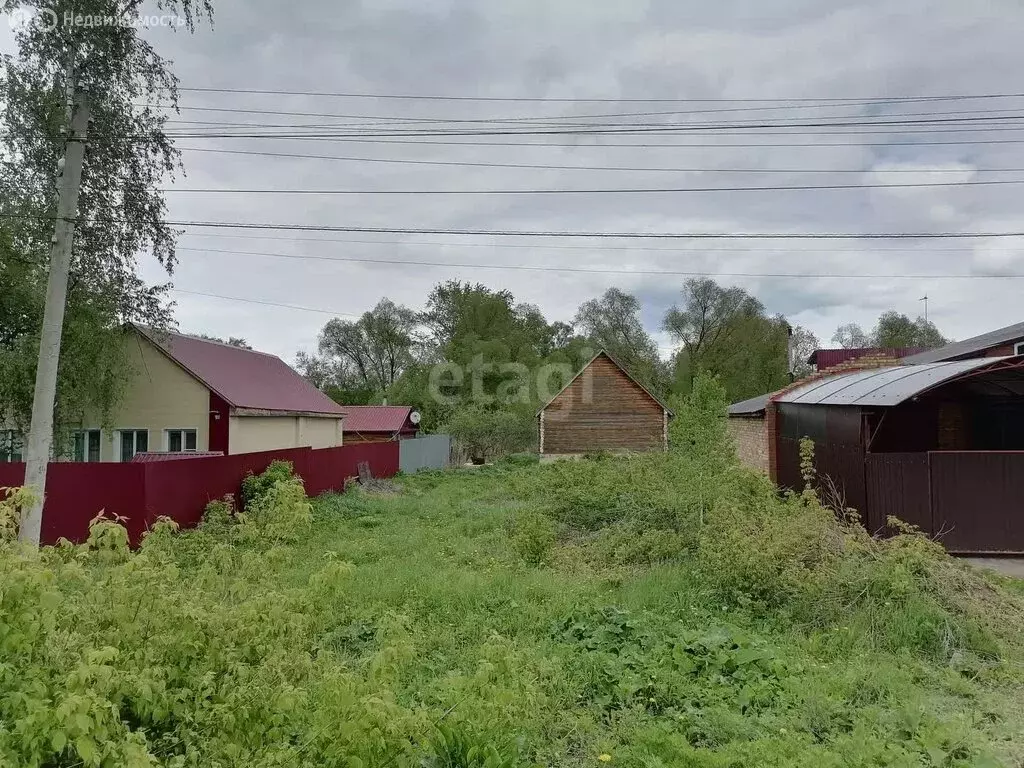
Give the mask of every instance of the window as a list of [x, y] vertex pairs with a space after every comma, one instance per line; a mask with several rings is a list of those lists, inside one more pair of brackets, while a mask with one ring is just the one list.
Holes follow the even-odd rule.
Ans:
[[197, 448], [197, 433], [195, 429], [170, 429], [166, 431], [166, 440], [167, 452], [195, 451]]
[[1014, 355], [1024, 355], [1024, 342], [1019, 342], [1014, 345]]
[[119, 460], [122, 462], [129, 462], [136, 453], [148, 451], [148, 430], [143, 429], [141, 430], [120, 430], [120, 447]]
[[100, 461], [100, 454], [101, 432], [97, 428], [96, 430], [83, 430], [74, 432], [74, 443], [73, 460], [77, 462], [96, 462]]
[[0, 430], [0, 463], [13, 462], [22, 462], [23, 438], [20, 432], [13, 430]]

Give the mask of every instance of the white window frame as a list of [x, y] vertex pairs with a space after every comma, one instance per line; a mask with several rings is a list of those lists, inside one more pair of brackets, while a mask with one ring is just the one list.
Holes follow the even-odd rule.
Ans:
[[[180, 452], [194, 452], [198, 451], [198, 429], [194, 428], [182, 427], [180, 428], [171, 428], [163, 430], [164, 434], [164, 449], [167, 453], [171, 451], [170, 445], [171, 433], [181, 433], [181, 443], [182, 447]], [[191, 449], [185, 447], [187, 443], [185, 437], [188, 432], [195, 434], [195, 447]]]
[[1022, 342], [1017, 342], [1014, 346], [1014, 356], [1020, 355], [1024, 355], [1024, 341], [1020, 341]]
[[[141, 432], [145, 432], [147, 436], [147, 444], [146, 451], [150, 451], [149, 442], [149, 434], [150, 430], [147, 428], [122, 428], [115, 431], [115, 445], [114, 445], [116, 460], [123, 463], [125, 462], [122, 455], [122, 442], [124, 433], [129, 432], [133, 434], [133, 443], [132, 458], [136, 454], [140, 452], [137, 447], [137, 435]], [[131, 457], [127, 461], [131, 462]]]
[[80, 463], [90, 463], [89, 454], [88, 436], [92, 433], [97, 433], [99, 436], [99, 451], [94, 463], [102, 461], [102, 443], [103, 439], [102, 430], [98, 428], [87, 428], [73, 431], [72, 455], [72, 459], [78, 461], [75, 452], [74, 440], [79, 434], [83, 435], [83, 457]]

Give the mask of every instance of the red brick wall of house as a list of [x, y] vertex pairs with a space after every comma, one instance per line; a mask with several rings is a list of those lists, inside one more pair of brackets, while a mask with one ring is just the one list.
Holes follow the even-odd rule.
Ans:
[[1003, 345], [991, 348], [985, 351], [984, 357], [997, 357], [1010, 356], [1014, 355], [1015, 342], [1011, 342]]
[[765, 473], [769, 472], [769, 456], [767, 422], [765, 416], [733, 416], [728, 419], [728, 431], [733, 441], [737, 456], [742, 465]]

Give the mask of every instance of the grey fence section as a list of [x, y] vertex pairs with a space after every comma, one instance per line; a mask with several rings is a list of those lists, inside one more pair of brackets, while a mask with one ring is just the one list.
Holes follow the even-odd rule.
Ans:
[[429, 435], [410, 439], [399, 440], [399, 467], [402, 472], [411, 473], [424, 469], [441, 469], [449, 465], [451, 453], [451, 438], [447, 435]]

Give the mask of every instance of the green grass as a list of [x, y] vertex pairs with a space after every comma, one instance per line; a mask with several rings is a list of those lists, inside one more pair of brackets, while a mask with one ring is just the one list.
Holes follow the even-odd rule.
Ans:
[[[356, 565], [343, 593], [356, 623], [368, 631], [384, 620], [401, 622], [416, 651], [403, 666], [397, 700], [406, 708], [426, 704], [434, 716], [530, 763], [595, 766], [603, 753], [619, 765], [1012, 765], [1024, 752], [1014, 741], [1023, 730], [1013, 702], [1020, 703], [1018, 657], [1000, 664], [957, 648], [940, 661], [932, 657], [931, 639], [921, 637], [919, 605], [899, 611], [838, 612], [833, 623], [812, 627], [761, 611], [715, 602], [690, 556], [644, 567], [604, 565], [582, 555], [592, 543], [567, 540], [544, 565], [533, 567], [518, 554], [510, 522], [542, 504], [533, 490], [559, 469], [533, 467], [459, 472], [405, 479], [402, 494], [331, 496], [317, 500], [313, 533], [278, 576], [299, 587], [326, 552]], [[702, 668], [680, 673], [679, 648], [709, 635], [721, 641]], [[765, 652], [749, 674], [729, 660], [751, 646]], [[350, 658], [357, 665], [374, 643], [367, 640]], [[583, 639], [565, 633], [565, 624], [579, 625]]]
[[7, 623], [0, 638], [0, 763], [55, 768], [94, 766], [429, 766], [455, 768], [513, 766], [1017, 766], [1024, 760], [1022, 593], [967, 569], [915, 535], [879, 543], [837, 522], [812, 496], [780, 499], [764, 480], [729, 466], [712, 467], [676, 454], [539, 466], [527, 460], [399, 479], [394, 493], [353, 492], [314, 499], [310, 523], [300, 502], [286, 495], [258, 510], [240, 526], [220, 510], [217, 525], [179, 534], [159, 530], [136, 556], [123, 552], [112, 529], [101, 529], [90, 546], [32, 557], [0, 550], [0, 606]]

